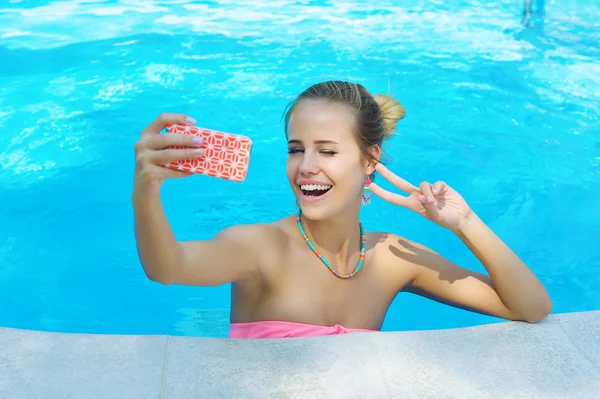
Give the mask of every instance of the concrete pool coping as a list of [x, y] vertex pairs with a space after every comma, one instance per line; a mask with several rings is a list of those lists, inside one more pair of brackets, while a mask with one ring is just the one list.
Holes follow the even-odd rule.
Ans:
[[600, 311], [551, 314], [538, 324], [507, 322], [458, 329], [365, 333], [307, 338], [256, 340], [170, 336], [72, 334], [0, 328], [0, 398], [36, 399], [55, 398], [179, 398], [418, 398], [600, 398]]

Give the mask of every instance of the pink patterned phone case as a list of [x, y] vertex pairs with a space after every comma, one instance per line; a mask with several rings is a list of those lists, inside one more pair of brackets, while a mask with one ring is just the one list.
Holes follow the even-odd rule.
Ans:
[[[170, 133], [187, 134], [198, 136], [203, 138], [203, 143], [201, 147], [205, 150], [204, 156], [197, 159], [170, 162], [164, 166], [176, 170], [185, 171], [238, 182], [245, 180], [248, 170], [252, 145], [252, 141], [249, 137], [217, 131], [209, 129], [186, 125], [173, 124], [165, 126]], [[176, 146], [171, 148], [180, 149], [187, 148], [182, 146]]]

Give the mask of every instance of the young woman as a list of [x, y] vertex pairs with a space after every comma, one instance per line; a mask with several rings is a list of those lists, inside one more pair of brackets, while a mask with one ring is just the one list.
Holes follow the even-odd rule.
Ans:
[[[132, 198], [135, 214], [135, 230], [140, 261], [149, 279], [164, 284], [211, 286], [232, 282], [231, 338], [294, 337], [380, 330], [388, 308], [399, 291], [409, 291], [462, 308], [503, 318], [534, 323], [551, 313], [551, 300], [541, 283], [527, 267], [478, 217], [459, 193], [443, 182], [423, 182], [415, 186], [392, 173], [379, 162], [384, 139], [394, 132], [397, 121], [405, 116], [405, 110], [399, 102], [386, 95], [372, 95], [361, 85], [339, 81], [328, 81], [307, 88], [285, 111], [285, 133], [288, 140], [287, 177], [298, 204], [297, 213], [271, 223], [227, 227], [212, 239], [178, 242], [169, 225], [160, 200], [160, 186], [166, 178], [184, 177], [190, 175], [162, 167], [166, 162], [204, 156], [200, 145], [188, 135], [158, 134], [168, 124], [195, 124], [194, 120], [184, 115], [163, 114], [145, 129], [135, 147], [136, 159], [134, 188]], [[364, 231], [359, 220], [360, 207], [369, 202], [370, 192], [398, 206], [408, 208], [456, 234], [482, 263], [489, 275], [474, 272], [456, 265], [422, 245], [412, 242], [393, 233]], [[407, 195], [391, 193], [372, 183], [376, 172]], [[184, 146], [188, 149], [167, 149], [171, 146]]]

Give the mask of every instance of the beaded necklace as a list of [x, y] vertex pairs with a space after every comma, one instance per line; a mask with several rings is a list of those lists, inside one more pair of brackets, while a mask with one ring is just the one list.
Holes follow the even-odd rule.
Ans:
[[298, 209], [296, 218], [298, 227], [301, 234], [304, 239], [309, 247], [315, 254], [327, 267], [334, 275], [340, 278], [345, 279], [349, 279], [355, 276], [361, 269], [363, 265], [365, 256], [365, 239], [364, 230], [362, 225], [359, 221], [360, 235], [361, 245], [360, 256], [359, 261], [355, 269], [351, 273], [347, 274], [343, 274], [331, 266], [330, 262], [322, 255], [319, 252], [311, 241], [310, 241], [305, 232], [301, 222], [301, 211], [302, 210]]

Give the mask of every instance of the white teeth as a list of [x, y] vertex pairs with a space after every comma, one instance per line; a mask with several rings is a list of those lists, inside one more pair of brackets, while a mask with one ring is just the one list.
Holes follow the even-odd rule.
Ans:
[[307, 184], [309, 185], [304, 184], [306, 185], [302, 185], [299, 187], [303, 190], [326, 190], [332, 187], [331, 185], [321, 185]]

